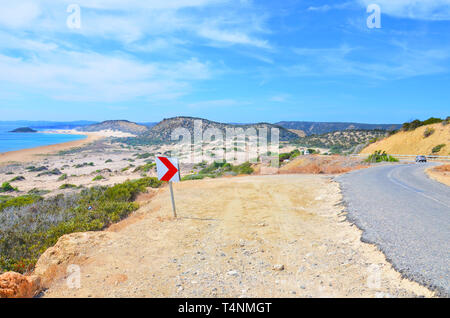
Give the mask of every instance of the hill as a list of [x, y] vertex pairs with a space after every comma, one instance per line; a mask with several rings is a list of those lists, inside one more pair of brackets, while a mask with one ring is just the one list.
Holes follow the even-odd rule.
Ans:
[[107, 130], [119, 131], [133, 134], [137, 135], [141, 135], [149, 130], [149, 128], [143, 125], [136, 124], [136, 123], [125, 120], [110, 120], [99, 123], [77, 128], [77, 130], [87, 132], [94, 132], [98, 131]]
[[143, 134], [140, 139], [144, 142], [145, 140], [152, 141], [170, 142], [172, 132], [177, 128], [186, 128], [194, 137], [194, 123], [197, 119], [202, 121], [202, 127], [203, 131], [209, 128], [213, 128], [221, 130], [225, 137], [225, 132], [227, 128], [244, 128], [242, 129], [254, 128], [258, 130], [260, 128], [267, 128], [269, 136], [271, 128], [278, 128], [280, 133], [280, 141], [290, 141], [298, 139], [298, 135], [282, 127], [267, 123], [245, 124], [231, 124], [221, 123], [199, 118], [189, 117], [175, 117], [173, 118], [165, 119]]
[[298, 144], [301, 146], [316, 148], [330, 148], [331, 152], [338, 153], [353, 150], [359, 145], [363, 145], [384, 136], [388, 133], [384, 130], [346, 130], [344, 131], [339, 131], [331, 132], [319, 135], [311, 135], [299, 139]]
[[438, 123], [436, 124], [428, 125], [419, 127], [411, 131], [400, 131], [389, 137], [374, 143], [363, 149], [361, 153], [368, 154], [372, 153], [377, 150], [385, 151], [390, 154], [419, 155], [429, 155], [433, 154], [438, 155], [450, 155], [450, 124], [442, 123]]
[[20, 127], [22, 128], [17, 128], [9, 132], [16, 133], [36, 133], [37, 131], [28, 127]]
[[356, 123], [334, 122], [317, 122], [295, 121], [283, 121], [275, 124], [287, 129], [294, 130], [300, 130], [304, 132], [307, 136], [315, 134], [318, 135], [336, 131], [353, 130], [393, 130], [401, 128], [401, 125], [397, 124], [374, 124]]

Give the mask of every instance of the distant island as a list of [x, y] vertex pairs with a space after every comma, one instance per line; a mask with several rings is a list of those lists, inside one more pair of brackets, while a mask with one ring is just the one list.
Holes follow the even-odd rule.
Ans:
[[16, 133], [36, 133], [37, 131], [32, 129], [28, 127], [20, 127], [22, 128], [17, 128], [9, 132]]

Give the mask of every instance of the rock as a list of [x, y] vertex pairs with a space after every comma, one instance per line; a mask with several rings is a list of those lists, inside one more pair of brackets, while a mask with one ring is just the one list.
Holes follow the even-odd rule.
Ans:
[[273, 270], [279, 271], [283, 271], [285, 268], [285, 266], [281, 264], [277, 264], [273, 266]]
[[41, 278], [41, 282], [42, 288], [48, 288], [52, 281], [64, 277], [67, 273], [68, 266], [72, 264], [79, 264], [87, 259], [87, 255], [82, 252], [91, 248], [96, 247], [102, 243], [110, 241], [114, 237], [118, 235], [113, 232], [99, 231], [101, 232], [94, 232], [74, 233], [62, 236], [55, 245], [44, 252], [39, 259], [35, 267], [34, 273]]
[[238, 276], [238, 272], [234, 270], [232, 270], [228, 272], [227, 275], [232, 276]]
[[36, 296], [40, 291], [40, 280], [38, 276], [25, 276], [21, 274], [14, 272], [8, 272], [0, 275], [0, 298], [30, 298]]
[[245, 241], [241, 239], [239, 242], [239, 246], [242, 247], [246, 246], [245, 245]]

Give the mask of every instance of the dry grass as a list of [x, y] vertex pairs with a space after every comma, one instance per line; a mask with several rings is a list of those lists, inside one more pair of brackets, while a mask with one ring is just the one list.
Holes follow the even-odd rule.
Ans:
[[337, 156], [311, 156], [299, 158], [295, 160], [280, 168], [279, 173], [282, 174], [339, 174], [348, 172], [354, 170], [363, 168], [368, 166], [364, 164], [358, 159], [335, 155]]
[[450, 186], [450, 164], [445, 164], [447, 165], [443, 165], [432, 168], [428, 168], [426, 171], [429, 176], [433, 179], [446, 185]]
[[448, 165], [442, 165], [434, 168], [433, 170], [437, 171], [438, 172], [450, 172], [450, 164], [446, 164]]

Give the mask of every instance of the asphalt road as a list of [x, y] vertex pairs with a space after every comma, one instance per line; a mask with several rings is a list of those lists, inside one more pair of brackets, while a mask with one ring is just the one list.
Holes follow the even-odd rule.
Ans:
[[424, 170], [434, 164], [405, 164], [387, 165], [355, 171], [335, 178], [340, 184], [348, 210], [348, 218], [363, 230], [363, 241], [376, 244], [383, 252], [396, 269], [409, 278], [438, 291], [441, 296], [450, 297], [450, 188], [427, 177]]

